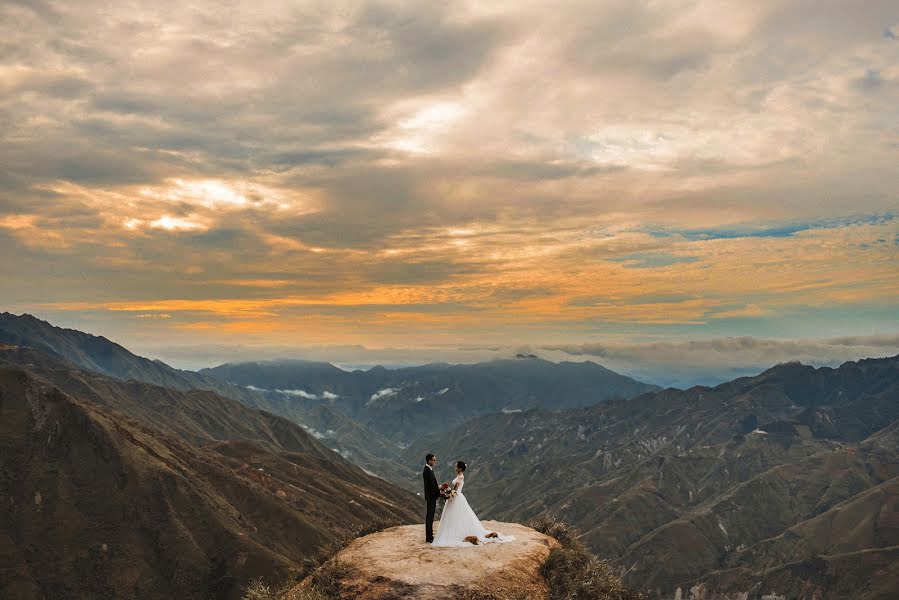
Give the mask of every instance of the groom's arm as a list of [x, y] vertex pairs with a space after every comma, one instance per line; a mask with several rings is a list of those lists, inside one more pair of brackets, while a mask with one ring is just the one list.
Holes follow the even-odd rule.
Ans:
[[433, 487], [432, 482], [433, 478], [433, 474], [426, 466], [422, 471], [424, 487], [425, 495], [426, 500], [432, 496]]
[[433, 471], [429, 469], [430, 473], [431, 487], [434, 496], [439, 496], [440, 492], [439, 485], [437, 481], [436, 476]]

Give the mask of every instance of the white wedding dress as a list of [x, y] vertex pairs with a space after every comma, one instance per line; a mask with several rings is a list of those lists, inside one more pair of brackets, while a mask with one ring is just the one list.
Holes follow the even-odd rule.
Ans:
[[474, 546], [463, 539], [469, 536], [476, 536], [481, 543], [508, 542], [515, 540], [514, 536], [500, 536], [496, 538], [487, 538], [486, 536], [489, 532], [485, 529], [469, 505], [462, 492], [465, 479], [457, 477], [450, 483], [457, 491], [457, 495], [453, 498], [447, 500], [443, 509], [439, 523], [439, 527], [431, 546], [453, 547]]

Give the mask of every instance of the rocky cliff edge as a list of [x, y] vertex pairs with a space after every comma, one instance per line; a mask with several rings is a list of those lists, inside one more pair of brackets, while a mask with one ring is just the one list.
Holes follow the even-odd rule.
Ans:
[[[357, 539], [330, 560], [339, 576], [341, 597], [367, 600], [390, 598], [416, 600], [447, 598], [547, 598], [548, 591], [540, 570], [552, 549], [559, 546], [556, 540], [520, 524], [484, 521], [487, 530], [515, 536], [515, 541], [457, 548], [434, 547], [424, 542], [424, 525], [414, 525], [395, 527]], [[284, 600], [302, 600], [312, 585], [313, 575], [299, 584], [284, 596]]]

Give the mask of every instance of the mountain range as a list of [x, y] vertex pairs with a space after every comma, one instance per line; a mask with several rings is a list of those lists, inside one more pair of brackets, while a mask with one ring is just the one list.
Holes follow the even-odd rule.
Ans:
[[515, 358], [472, 364], [448, 364], [438, 363], [395, 369], [375, 367], [366, 371], [343, 371], [329, 364], [300, 361], [277, 361], [228, 364], [200, 371], [201, 375], [211, 376], [233, 384], [289, 394], [298, 399], [319, 403], [323, 400], [333, 407], [371, 429], [404, 445], [428, 433], [445, 431], [474, 417], [495, 412], [514, 412], [536, 408], [560, 410], [589, 406], [613, 398], [629, 398], [658, 388], [616, 373], [590, 361], [553, 363], [527, 354]]
[[253, 409], [209, 391], [182, 391], [90, 372], [31, 348], [1, 344], [0, 349], [0, 506], [0, 597], [33, 598], [135, 597], [148, 598], [241, 598], [244, 586], [253, 578], [286, 579], [306, 555], [334, 535], [380, 519], [409, 523], [417, 521], [418, 500], [411, 494], [370, 475], [325, 446], [298, 425], [282, 417]]
[[[195, 373], [139, 357], [109, 340], [55, 327], [32, 316], [0, 315], [0, 408], [3, 412], [0, 464], [0, 503], [13, 507], [0, 521], [0, 558], [15, 567], [0, 572], [0, 593], [45, 594], [73, 589], [97, 596], [123, 590], [153, 598], [165, 595], [234, 597], [240, 583], [257, 574], [282, 575], [329, 532], [383, 516], [407, 522], [418, 521], [419, 500], [399, 487], [419, 491], [418, 470], [425, 452], [439, 454], [438, 477], [448, 479], [455, 459], [468, 461], [466, 495], [480, 518], [522, 522], [545, 513], [575, 526], [591, 549], [617, 567], [627, 583], [658, 599], [720, 600], [778, 598], [809, 600], [887, 600], [899, 591], [899, 357], [860, 360], [832, 368], [787, 363], [713, 387], [664, 390], [623, 377], [593, 363], [550, 363], [528, 355], [476, 365], [435, 364], [395, 370], [344, 371], [324, 362], [282, 361], [229, 364]], [[112, 548], [136, 548], [112, 567]], [[174, 566], [163, 545], [189, 557]], [[101, 522], [104, 514], [129, 515], [108, 527]], [[40, 542], [57, 538], [66, 558]], [[160, 542], [157, 524], [175, 532]], [[196, 576], [179, 579], [187, 563]], [[55, 561], [54, 567], [42, 572], [34, 566]], [[109, 541], [102, 536], [121, 530], [122, 537]], [[87, 545], [76, 548], [72, 531]], [[129, 571], [125, 558], [141, 565]]]
[[400, 448], [369, 429], [320, 403], [303, 403], [303, 399], [287, 394], [267, 393], [228, 383], [220, 379], [191, 371], [177, 369], [163, 362], [142, 357], [103, 337], [59, 327], [27, 314], [0, 313], [0, 342], [35, 349], [46, 355], [72, 364], [75, 368], [121, 380], [132, 380], [181, 391], [204, 390], [235, 400], [248, 407], [265, 410], [282, 416], [299, 424], [329, 447], [368, 471], [410, 487], [414, 481], [413, 474], [397, 460]]
[[296, 422], [328, 446], [368, 471], [409, 489], [419, 490], [418, 474], [399, 459], [402, 448], [423, 435], [449, 429], [474, 417], [496, 411], [514, 412], [534, 407], [557, 409], [586, 406], [612, 398], [630, 397], [659, 388], [620, 375], [591, 362], [557, 364], [524, 355], [511, 359], [468, 365], [433, 364], [394, 370], [378, 367], [348, 372], [327, 363], [304, 361], [277, 361], [228, 364], [198, 372], [177, 369], [162, 362], [140, 357], [106, 338], [56, 326], [32, 316], [0, 313], [0, 342], [32, 348], [74, 364], [77, 368], [124, 380], [133, 380], [179, 390], [207, 390], [238, 401], [248, 407], [265, 410]]
[[[835, 369], [786, 364], [712, 388], [671, 389], [573, 411], [483, 415], [454, 430], [419, 440], [403, 453], [411, 465], [426, 448], [435, 448], [449, 462], [460, 456], [470, 463], [467, 489], [484, 516], [517, 521], [547, 512], [578, 527], [594, 551], [621, 566], [626, 581], [658, 597], [673, 597], [678, 587], [733, 593], [760, 593], [759, 582], [770, 582], [773, 590], [789, 598], [880, 598], [877, 591], [839, 595], [832, 586], [837, 567], [855, 580], [889, 576], [893, 591], [899, 588], [893, 545], [899, 544], [899, 497], [892, 496], [898, 481], [899, 357], [849, 362]], [[855, 553], [858, 560], [848, 561], [846, 553]], [[839, 531], [826, 528], [838, 521]]]

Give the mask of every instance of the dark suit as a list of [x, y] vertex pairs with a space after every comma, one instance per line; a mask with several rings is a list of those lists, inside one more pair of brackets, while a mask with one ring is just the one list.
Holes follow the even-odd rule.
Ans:
[[432, 469], [428, 465], [424, 465], [423, 472], [424, 494], [427, 506], [426, 517], [426, 542], [433, 542], [433, 526], [436, 510], [436, 504], [440, 494], [439, 485]]

